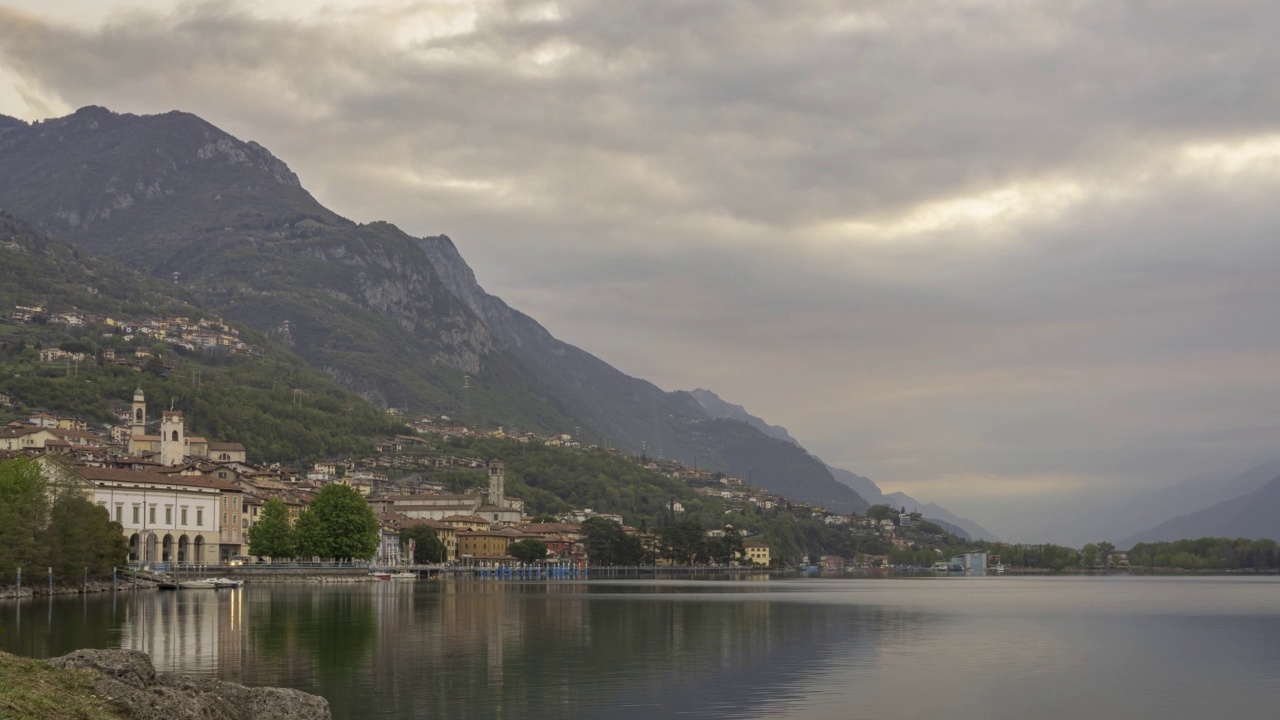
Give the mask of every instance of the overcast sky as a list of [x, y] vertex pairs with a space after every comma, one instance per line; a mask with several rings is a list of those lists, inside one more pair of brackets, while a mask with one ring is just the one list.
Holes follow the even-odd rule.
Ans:
[[0, 112], [28, 119], [61, 115], [88, 103], [139, 114], [185, 109], [282, 157], [323, 204], [357, 221], [389, 220], [413, 234], [450, 234], [487, 288], [567, 340], [667, 389], [709, 388], [790, 431], [823, 459], [968, 516], [1007, 537], [1036, 538], [1076, 505], [1280, 456], [1280, 241], [1280, 4], [1265, 2], [860, 2], [605, 0], [598, 2], [143, 2], [0, 0]]

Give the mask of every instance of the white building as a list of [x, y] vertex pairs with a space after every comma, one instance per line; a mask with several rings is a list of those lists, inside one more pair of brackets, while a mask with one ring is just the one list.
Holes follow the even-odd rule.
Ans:
[[106, 508], [112, 520], [121, 523], [130, 548], [130, 561], [144, 564], [157, 562], [211, 564], [219, 562], [221, 489], [202, 476], [161, 475], [153, 473], [99, 467], [72, 467], [71, 471], [94, 484], [94, 503]]

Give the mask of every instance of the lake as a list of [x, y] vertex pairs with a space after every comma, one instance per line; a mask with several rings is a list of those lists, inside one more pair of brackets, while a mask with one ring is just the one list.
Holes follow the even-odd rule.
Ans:
[[0, 602], [0, 648], [43, 658], [83, 647], [127, 647], [149, 652], [158, 668], [254, 684], [290, 686], [327, 697], [337, 718], [850, 718], [1142, 718], [1267, 717], [1280, 707], [1280, 580], [1272, 578], [1067, 578], [767, 579], [752, 581], [608, 581], [529, 583], [473, 580], [334, 585], [250, 585], [235, 591], [147, 592]]

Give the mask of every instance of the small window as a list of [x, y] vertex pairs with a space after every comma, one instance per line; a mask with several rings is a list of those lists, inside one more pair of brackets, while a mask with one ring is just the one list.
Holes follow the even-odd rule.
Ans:
[[203, 508], [197, 508], [196, 515], [196, 525], [202, 527], [203, 525]]
[[188, 521], [188, 509], [184, 507], [181, 510], [181, 522], [183, 526], [187, 525]]
[[165, 512], [165, 524], [172, 524], [172, 507], [166, 507]]
[[122, 505], [117, 504], [115, 508], [115, 522], [122, 523], [123, 508]]
[[149, 523], [154, 524], [156, 521], [156, 507], [153, 505], [149, 507]]
[[140, 523], [140, 507], [136, 505], [132, 507], [133, 511], [133, 516], [132, 521], [134, 525]]

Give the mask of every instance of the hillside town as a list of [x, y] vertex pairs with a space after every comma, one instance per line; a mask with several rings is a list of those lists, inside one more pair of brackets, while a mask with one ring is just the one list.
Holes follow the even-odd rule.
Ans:
[[[413, 432], [378, 440], [363, 456], [319, 461], [308, 467], [250, 463], [243, 444], [217, 440], [190, 433], [181, 410], [153, 410], [139, 388], [111, 426], [100, 431], [86, 421], [38, 411], [0, 428], [0, 459], [20, 454], [36, 458], [56, 487], [81, 494], [106, 510], [128, 539], [130, 564], [162, 568], [173, 565], [251, 562], [248, 535], [270, 500], [282, 501], [293, 524], [325, 486], [339, 482], [356, 490], [377, 514], [382, 536], [374, 563], [390, 567], [407, 565], [399, 534], [419, 526], [430, 527], [444, 548], [443, 563], [464, 567], [495, 568], [519, 562], [506, 549], [520, 540], [539, 540], [547, 546], [547, 561], [589, 564], [581, 524], [594, 518], [612, 523], [640, 541], [654, 564], [666, 562], [657, 551], [658, 534], [625, 525], [623, 516], [580, 507], [553, 517], [534, 517], [526, 511], [524, 500], [507, 494], [506, 465], [500, 460], [459, 454], [447, 443], [450, 438], [483, 437], [613, 456], [642, 464], [645, 469], [683, 483], [699, 495], [719, 500], [727, 513], [778, 509], [868, 538], [868, 551], [856, 558], [831, 555], [807, 558], [808, 563], [833, 571], [855, 564], [887, 565], [891, 548], [911, 548], [910, 528], [921, 516], [897, 510], [877, 517], [835, 513], [754, 487], [741, 478], [665, 459], [633, 458], [616, 449], [585, 445], [571, 435], [476, 429], [452, 422], [447, 416], [417, 418], [411, 425]], [[766, 567], [778, 564], [765, 538], [728, 527], [705, 530], [709, 539], [732, 533], [742, 542], [737, 564]], [[434, 476], [454, 470], [483, 472], [488, 484], [452, 489]], [[673, 500], [668, 507], [673, 519], [686, 511], [681, 502]], [[938, 557], [944, 567], [955, 559]]]
[[[105, 362], [131, 367], [140, 372], [146, 361], [156, 357], [154, 347], [157, 342], [182, 352], [224, 352], [231, 355], [255, 356], [260, 354], [260, 349], [242, 339], [238, 331], [216, 316], [197, 320], [186, 317], [151, 317], [139, 319], [119, 319], [75, 309], [51, 312], [42, 304], [18, 304], [8, 316], [10, 322], [18, 324], [47, 324], [64, 325], [68, 329], [100, 327], [104, 339], [118, 338], [132, 347], [126, 353], [115, 348], [103, 348], [103, 358]], [[58, 348], [43, 348], [39, 355], [40, 362], [84, 362], [92, 359], [87, 352]]]

